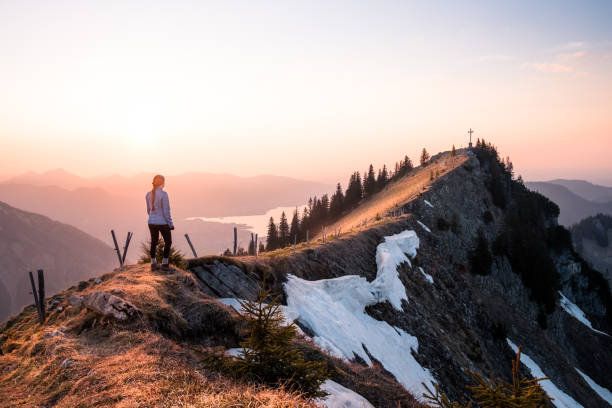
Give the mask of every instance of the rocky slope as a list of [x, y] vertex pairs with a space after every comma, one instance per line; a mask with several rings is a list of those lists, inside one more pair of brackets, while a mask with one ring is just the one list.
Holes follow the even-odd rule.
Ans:
[[[551, 384], [577, 404], [586, 407], [606, 407], [606, 402], [577, 370], [585, 374], [599, 386], [612, 390], [612, 383], [608, 374], [612, 369], [612, 340], [606, 333], [611, 333], [609, 289], [588, 271], [566, 240], [556, 237], [563, 234], [556, 225], [557, 208], [542, 197], [530, 193], [519, 184], [502, 192], [506, 201], [503, 209], [494, 203], [491, 168], [470, 152], [461, 152], [463, 164], [423, 187], [418, 195], [398, 204], [403, 210], [403, 215], [392, 212], [359, 228], [324, 243], [320, 240], [257, 258], [246, 258], [236, 264], [235, 272], [240, 269], [252, 277], [268, 271], [277, 292], [286, 296], [287, 275], [292, 275], [310, 281], [359, 275], [371, 282], [377, 278], [377, 248], [388, 237], [409, 230], [417, 232], [420, 242], [416, 257], [399, 266], [399, 277], [408, 297], [399, 311], [388, 301], [367, 306], [367, 314], [415, 337], [419, 343], [412, 352], [420, 365], [429, 371], [444, 390], [454, 398], [470, 398], [464, 386], [471, 381], [464, 369], [469, 369], [485, 376], [510, 379], [511, 362], [514, 353], [507, 340], [523, 346], [523, 350], [551, 380]], [[523, 211], [519, 204], [523, 196], [535, 206], [527, 211], [532, 220], [532, 233], [545, 237], [543, 258], [525, 252], [524, 260], [534, 259], [535, 265], [519, 265], [515, 256], [507, 254], [497, 238], [510, 229], [511, 215]], [[550, 267], [554, 263], [555, 282], [547, 291], [553, 295], [550, 305], [538, 298], [538, 286], [527, 287], [525, 282], [537, 281], [541, 266]], [[479, 236], [483, 236], [491, 254], [490, 274], [473, 275], [473, 255]], [[223, 279], [227, 287], [218, 292], [213, 286], [208, 287], [212, 294], [222, 297], [241, 297], [240, 289], [248, 286], [238, 278]], [[190, 262], [190, 268], [205, 281], [218, 269], [213, 260], [203, 258]], [[324, 334], [312, 329], [312, 320], [298, 318], [298, 324], [322, 346], [337, 338], [321, 338]], [[557, 290], [563, 293], [570, 303], [562, 303]], [[399, 351], [389, 347], [388, 354], [397, 356]], [[445, 160], [445, 154], [433, 160]], [[415, 170], [429, 173], [428, 168]], [[432, 284], [423, 272], [432, 277]], [[355, 353], [355, 360], [364, 362]]]
[[112, 249], [102, 242], [71, 226], [54, 221], [44, 216], [19, 210], [0, 201], [0, 257], [3, 261], [0, 270], [0, 321], [4, 321], [9, 315], [18, 311], [25, 305], [32, 302], [31, 288], [27, 272], [43, 269], [45, 273], [46, 290], [49, 295], [79, 281], [108, 271], [116, 261]]

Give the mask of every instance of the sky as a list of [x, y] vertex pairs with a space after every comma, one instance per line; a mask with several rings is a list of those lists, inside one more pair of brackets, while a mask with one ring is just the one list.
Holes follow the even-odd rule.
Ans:
[[331, 183], [345, 180], [352, 171], [393, 164], [407, 153], [415, 162], [423, 146], [431, 153], [466, 145], [469, 127], [511, 157], [516, 169], [527, 181], [577, 177], [612, 186], [612, 2], [608, 1], [341, 1], [58, 1], [0, 0], [0, 176], [61, 168], [85, 176], [155, 172], [170, 175], [194, 170], [242, 175], [275, 174]]

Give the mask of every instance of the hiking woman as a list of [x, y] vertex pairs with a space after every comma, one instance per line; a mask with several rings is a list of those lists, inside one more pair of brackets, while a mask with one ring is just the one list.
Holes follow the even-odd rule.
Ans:
[[150, 249], [151, 259], [151, 269], [156, 270], [160, 268], [156, 260], [156, 251], [159, 239], [159, 234], [161, 233], [164, 243], [163, 257], [161, 269], [165, 271], [169, 271], [169, 258], [172, 241], [171, 232], [174, 228], [173, 222], [171, 216], [168, 193], [163, 190], [165, 183], [165, 178], [161, 175], [156, 175], [153, 179], [152, 186], [152, 190], [146, 194], [147, 212], [149, 216], [148, 221], [148, 225], [151, 237], [151, 245]]

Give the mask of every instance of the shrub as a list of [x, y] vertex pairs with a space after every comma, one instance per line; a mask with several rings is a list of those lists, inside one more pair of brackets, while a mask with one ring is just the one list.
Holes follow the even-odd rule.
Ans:
[[494, 221], [493, 214], [491, 213], [492, 212], [488, 210], [483, 213], [483, 219], [486, 224], [489, 224]]
[[482, 231], [480, 231], [476, 240], [476, 245], [474, 249], [470, 251], [469, 258], [471, 269], [470, 267], [472, 273], [478, 275], [489, 275], [491, 272], [491, 267], [493, 259], [489, 249], [488, 242]]
[[436, 225], [438, 230], [443, 231], [447, 231], [450, 227], [450, 225], [444, 218], [440, 217], [438, 217]]
[[[179, 268], [184, 269], [186, 268], [186, 264], [185, 259], [183, 254], [172, 245], [169, 258], [169, 263]], [[151, 263], [150, 245], [150, 241], [145, 242], [147, 243], [142, 243], [141, 246], [142, 254], [138, 262], [138, 263], [142, 264]], [[164, 242], [163, 238], [160, 238], [156, 250], [156, 259], [158, 263], [162, 263], [163, 254]]]
[[507, 337], [507, 333], [508, 331], [506, 325], [503, 323], [494, 323], [492, 327], [492, 328], [491, 332], [493, 339], [500, 341], [505, 341]]
[[458, 234], [460, 233], [460, 225], [458, 217], [459, 216], [455, 213], [453, 213], [451, 219], [451, 229], [453, 233]]
[[231, 358], [226, 361], [226, 367], [238, 377], [272, 386], [282, 385], [306, 394], [311, 397], [319, 397], [327, 395], [320, 388], [321, 384], [329, 378], [324, 362], [305, 361], [302, 352], [294, 346], [293, 341], [297, 332], [296, 326], [292, 323], [288, 325], [284, 325], [284, 317], [280, 308], [278, 297], [272, 297], [271, 293], [265, 288], [265, 275], [264, 282], [259, 289], [256, 300], [244, 301], [240, 302], [242, 308], [241, 317], [245, 321], [248, 332], [248, 338], [240, 344], [243, 348], [240, 358]]

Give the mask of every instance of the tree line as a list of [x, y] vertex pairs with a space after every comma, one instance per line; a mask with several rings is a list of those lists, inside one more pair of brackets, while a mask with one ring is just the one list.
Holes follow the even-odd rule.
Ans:
[[[382, 190], [389, 182], [399, 179], [412, 171], [414, 166], [410, 158], [406, 154], [403, 159], [395, 163], [393, 170], [389, 170], [385, 164], [375, 172], [372, 163], [362, 176], [358, 170], [350, 175], [346, 190], [343, 190], [341, 183], [337, 183], [335, 192], [330, 197], [327, 193], [320, 197], [310, 197], [307, 204], [300, 214], [297, 206], [293, 212], [290, 223], [284, 211], [281, 215], [280, 221], [276, 224], [272, 216], [269, 220], [265, 250], [270, 251], [305, 241], [321, 232], [325, 226], [335, 222], [347, 213], [359, 205], [361, 201], [370, 197]], [[426, 166], [430, 159], [429, 153], [423, 147], [419, 161], [421, 166]]]

